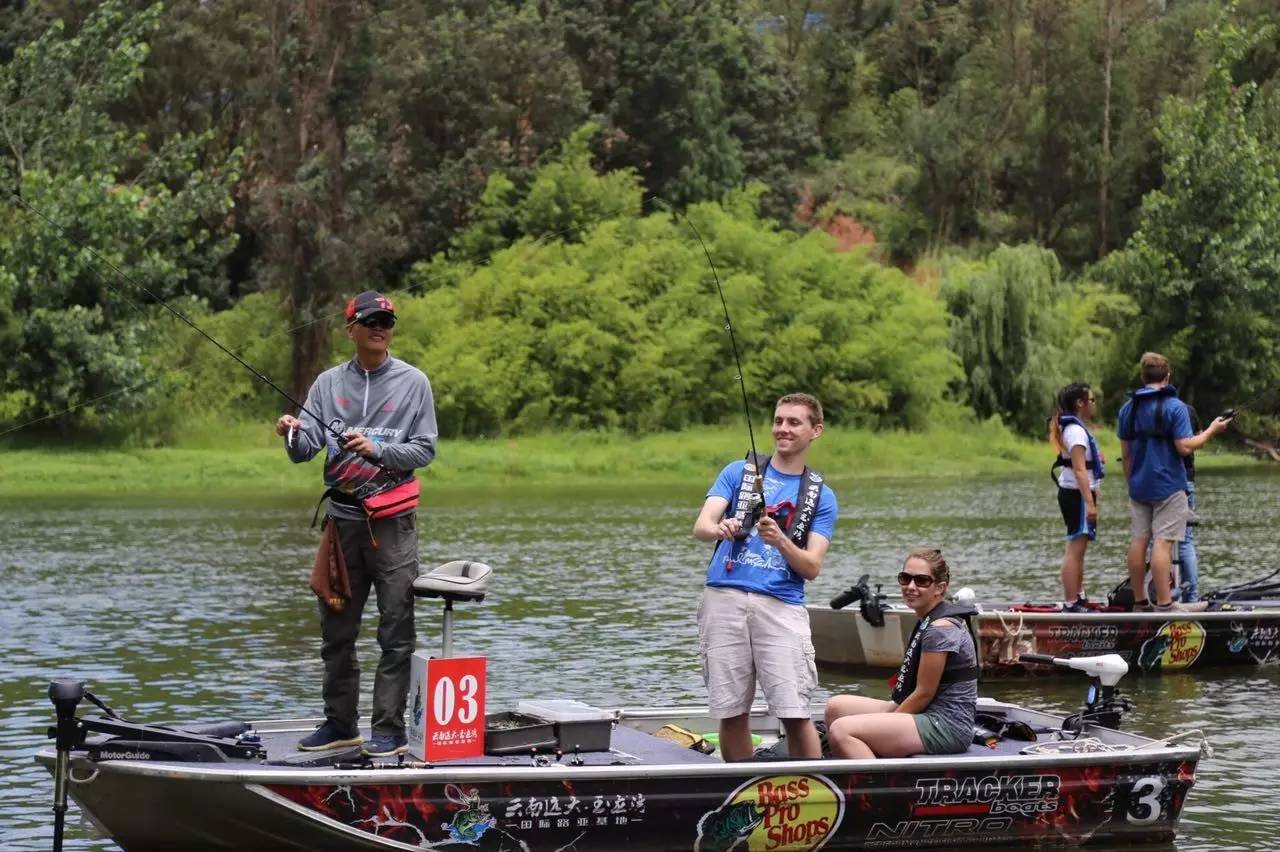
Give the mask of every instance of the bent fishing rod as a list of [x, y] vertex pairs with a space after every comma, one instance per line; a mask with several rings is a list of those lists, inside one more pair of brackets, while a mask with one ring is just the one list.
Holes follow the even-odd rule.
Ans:
[[[11, 196], [27, 211], [42, 220], [57, 231], [64, 242], [83, 251], [150, 298], [170, 313], [202, 336], [301, 411], [310, 415], [321, 427], [338, 439], [340, 447], [347, 440], [345, 436], [261, 372], [204, 330], [184, 314], [172, 306], [165, 300], [106, 259], [90, 246], [78, 243], [69, 237], [66, 228], [29, 204], [19, 194], [11, 192]], [[128, 294], [114, 285], [91, 264], [87, 267], [105, 284], [136, 307], [142, 309]], [[363, 460], [378, 468], [381, 473], [390, 476], [390, 471], [377, 460], [361, 456]]]

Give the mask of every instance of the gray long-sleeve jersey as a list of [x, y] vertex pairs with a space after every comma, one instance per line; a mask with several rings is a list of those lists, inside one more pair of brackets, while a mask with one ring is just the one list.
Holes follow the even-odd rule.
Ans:
[[[292, 446], [286, 442], [286, 452], [294, 463], [309, 461], [323, 448], [327, 449], [324, 476], [325, 487], [338, 489], [356, 501], [384, 489], [390, 483], [377, 467], [356, 454], [341, 450], [337, 438], [310, 414], [314, 412], [339, 433], [358, 432], [373, 440], [378, 462], [402, 479], [403, 474], [428, 465], [436, 455], [437, 427], [431, 384], [422, 371], [390, 355], [378, 369], [366, 372], [355, 358], [322, 373], [311, 386]], [[364, 519], [364, 513], [356, 506], [330, 500], [329, 514], [342, 519]]]

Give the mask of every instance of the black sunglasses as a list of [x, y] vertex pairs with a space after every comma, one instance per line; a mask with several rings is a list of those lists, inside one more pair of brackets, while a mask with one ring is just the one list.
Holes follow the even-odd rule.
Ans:
[[900, 586], [905, 587], [914, 582], [917, 587], [921, 589], [928, 588], [934, 584], [935, 580], [931, 575], [921, 575], [911, 574], [904, 571], [897, 574], [897, 580]]
[[395, 325], [396, 321], [394, 316], [383, 314], [377, 314], [356, 320], [357, 323], [367, 328], [382, 329], [392, 329]]

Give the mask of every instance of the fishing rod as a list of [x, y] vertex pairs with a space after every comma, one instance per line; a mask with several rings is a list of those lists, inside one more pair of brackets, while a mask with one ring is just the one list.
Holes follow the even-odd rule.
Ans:
[[[78, 243], [69, 237], [66, 228], [29, 204], [17, 193], [11, 191], [10, 195], [24, 209], [54, 228], [65, 242], [83, 251], [150, 298], [170, 313], [202, 336], [295, 406], [299, 411], [309, 414], [324, 429], [337, 438], [341, 446], [348, 438], [249, 363], [208, 333], [161, 297], [116, 266], [88, 245]], [[141, 311], [141, 307], [90, 263], [89, 267], [100, 281], [125, 298], [132, 305]], [[377, 460], [361, 457], [384, 474], [390, 475], [390, 471]]]
[[1247, 410], [1252, 410], [1258, 402], [1271, 396], [1280, 388], [1274, 386], [1262, 390], [1246, 398], [1244, 402], [1225, 410], [1219, 417], [1228, 418], [1233, 418], [1242, 411]]
[[[18, 424], [0, 433], [0, 438], [40, 422], [58, 417], [99, 401], [143, 387], [156, 381], [156, 379], [149, 379], [138, 384], [107, 393], [59, 411]], [[266, 335], [267, 339], [279, 335], [296, 333], [320, 322], [327, 322], [341, 315], [342, 311], [337, 311], [289, 328]], [[572, 225], [567, 227], [545, 233], [530, 242], [530, 248], [538, 246], [556, 237], [566, 235], [576, 229], [579, 225]], [[436, 276], [429, 276], [405, 289], [410, 294], [444, 278], [444, 273]], [[167, 370], [171, 375], [182, 373], [192, 368], [188, 366]], [[490, 258], [475, 265], [481, 267], [493, 266], [494, 260]], [[28, 210], [48, 222], [48, 218], [23, 203]], [[654, 194], [641, 199], [642, 205], [658, 198]], [[283, 394], [301, 410], [307, 410], [290, 396]], [[140, 308], [133, 300], [128, 300], [131, 306], [140, 311]], [[101, 274], [97, 269], [89, 268], [102, 280]], [[592, 224], [597, 224], [605, 219], [601, 217]], [[56, 228], [60, 227], [55, 223], [51, 223]]]
[[728, 333], [734, 358], [742, 399], [752, 454], [756, 456], [756, 451], [747, 390], [745, 386], [744, 373], [725, 294], [710, 252], [697, 229], [687, 217], [681, 216], [696, 238], [709, 264], [722, 306], [725, 319], [725, 328]]
[[[751, 418], [748, 393], [745, 385], [744, 372], [729, 310], [723, 287], [713, 260], [708, 248], [699, 231], [688, 217], [678, 213], [673, 208], [672, 213], [682, 219], [696, 238], [708, 262], [721, 303], [725, 319], [725, 328], [729, 336], [742, 398], [751, 452], [750, 463], [753, 468], [759, 463]], [[746, 508], [745, 516], [739, 519], [743, 526], [734, 538], [738, 540], [745, 539], [750, 528], [765, 510], [764, 477], [762, 470], [757, 470], [753, 487], [753, 504]]]

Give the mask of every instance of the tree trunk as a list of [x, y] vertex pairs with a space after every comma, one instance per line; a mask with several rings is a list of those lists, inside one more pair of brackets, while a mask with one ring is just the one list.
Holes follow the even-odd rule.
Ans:
[[268, 83], [279, 94], [261, 131], [265, 150], [260, 181], [266, 201], [267, 278], [287, 295], [292, 328], [289, 390], [300, 401], [323, 366], [332, 323], [337, 320], [345, 289], [352, 287], [353, 256], [347, 218], [343, 166], [346, 150], [346, 127], [335, 107], [344, 59], [367, 13], [367, 3], [356, 0], [281, 0], [273, 5]]

